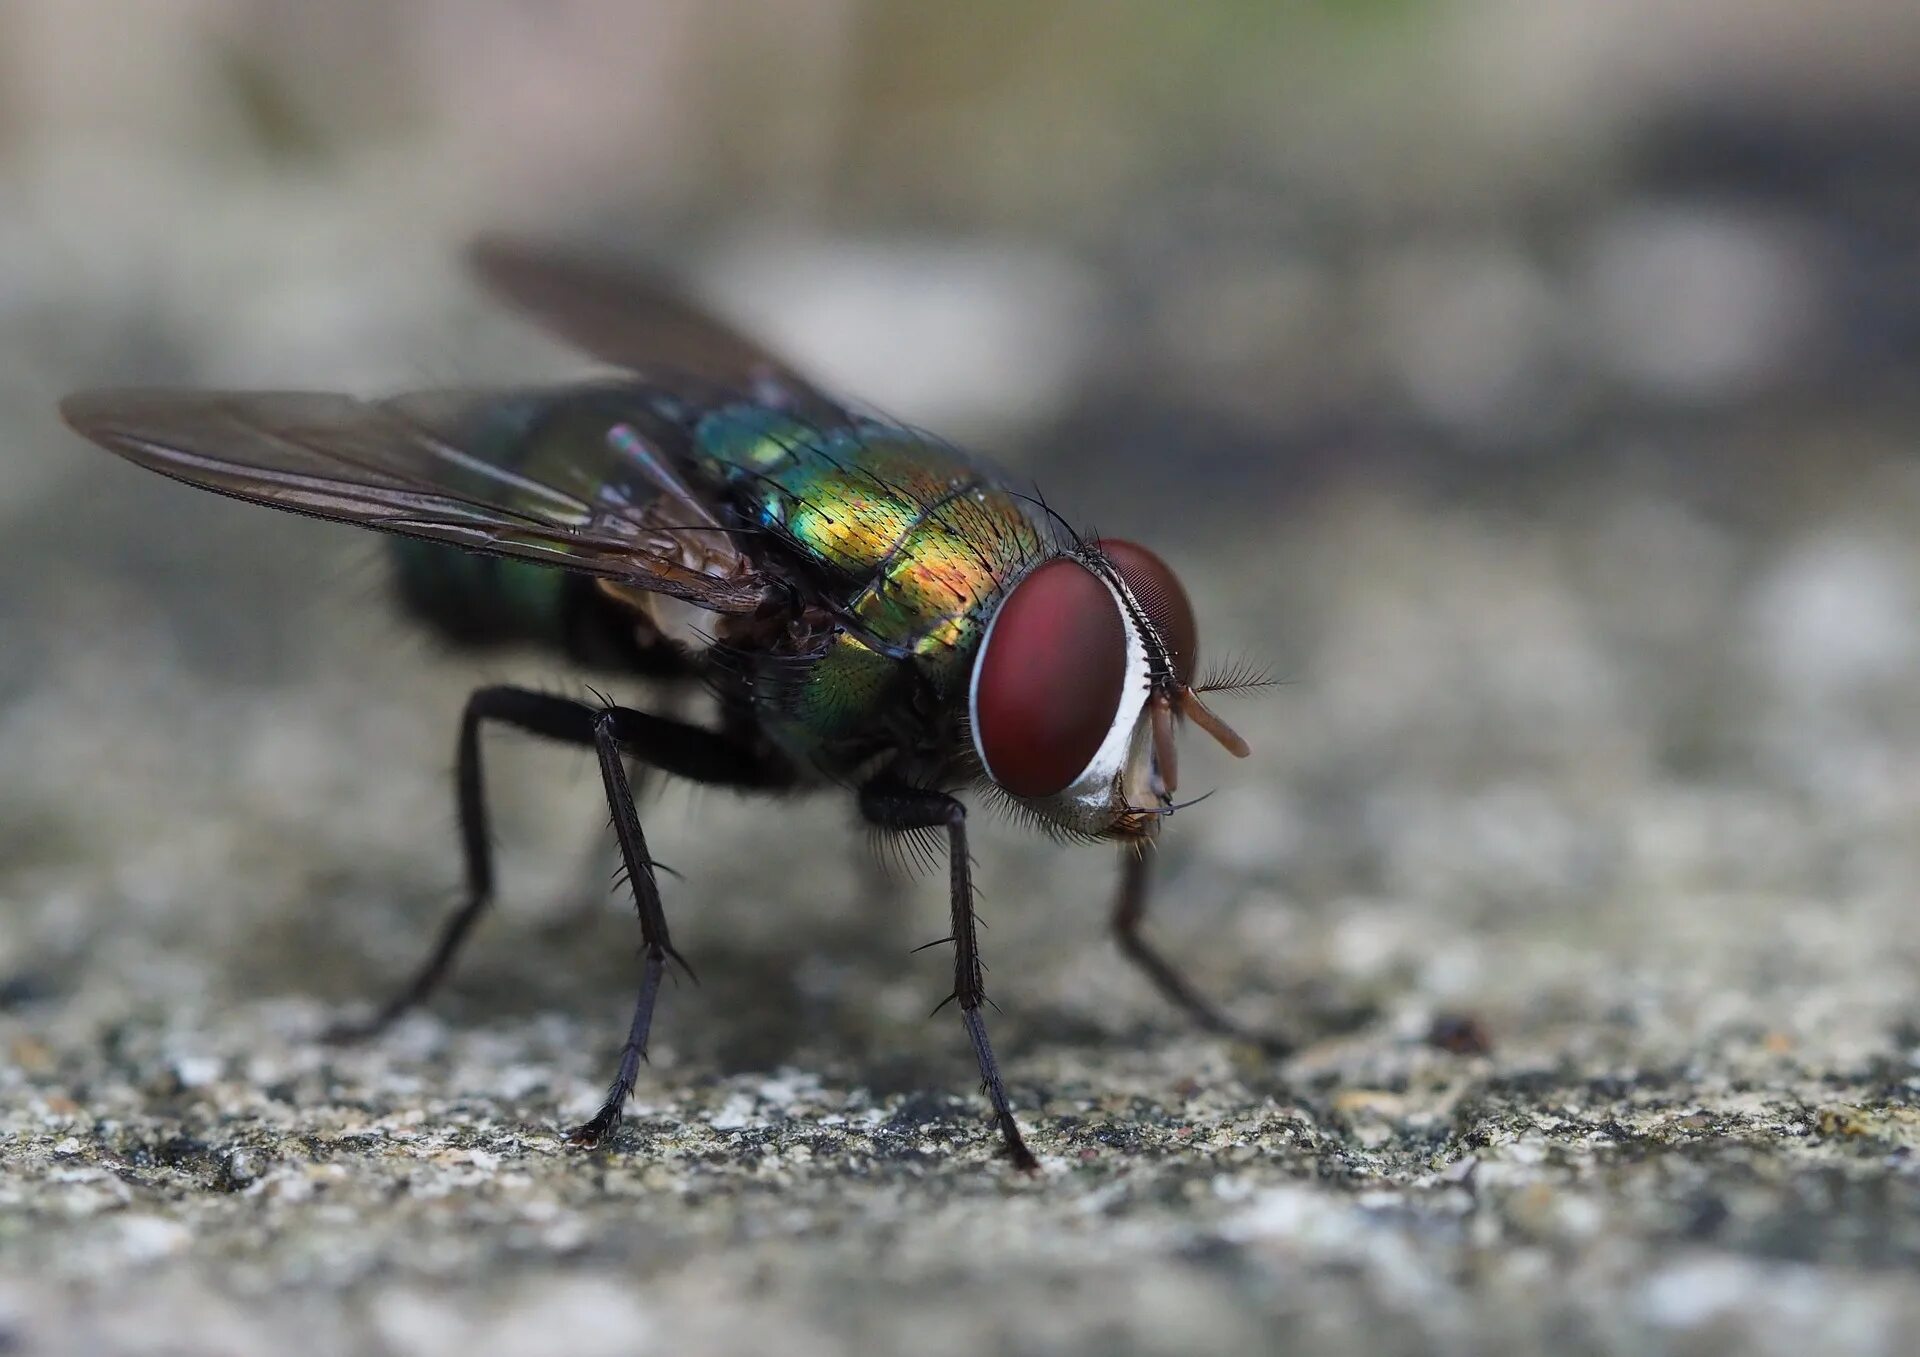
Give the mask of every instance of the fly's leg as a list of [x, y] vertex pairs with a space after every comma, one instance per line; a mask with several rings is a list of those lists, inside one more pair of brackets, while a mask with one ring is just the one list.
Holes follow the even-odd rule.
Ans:
[[445, 979], [458, 952], [490, 904], [495, 887], [480, 737], [482, 726], [489, 721], [571, 745], [590, 745], [593, 709], [572, 700], [508, 686], [480, 688], [470, 695], [461, 719], [456, 756], [456, 801], [466, 883], [465, 900], [444, 922], [433, 949], [408, 982], [367, 1021], [337, 1024], [327, 1035], [329, 1040], [344, 1042], [364, 1040], [380, 1034], [407, 1013], [424, 1003]]
[[616, 1125], [644, 1054], [658, 985], [668, 959], [681, 960], [673, 950], [623, 756], [688, 780], [740, 788], [774, 789], [791, 783], [791, 770], [729, 737], [688, 723], [616, 706], [599, 706], [514, 687], [491, 687], [474, 692], [462, 720], [457, 769], [461, 835], [468, 873], [468, 898], [445, 924], [433, 950], [410, 982], [366, 1025], [348, 1035], [378, 1031], [428, 997], [444, 977], [458, 949], [491, 899], [493, 879], [479, 744], [481, 723], [493, 721], [564, 743], [595, 748], [626, 873], [640, 919], [643, 947], [642, 980], [616, 1078], [598, 1114], [568, 1137], [575, 1145], [599, 1145]]
[[668, 959], [679, 963], [691, 977], [692, 971], [672, 947], [651, 859], [634, 802], [624, 756], [676, 776], [713, 785], [766, 790], [790, 785], [791, 769], [724, 735], [681, 721], [615, 706], [596, 709], [582, 707], [592, 720], [591, 731], [626, 876], [635, 901], [642, 933], [643, 955], [642, 978], [614, 1080], [594, 1117], [568, 1134], [570, 1144], [588, 1149], [603, 1144], [618, 1124], [645, 1055], [658, 988]]
[[1011, 1109], [980, 1010], [985, 998], [983, 968], [979, 955], [966, 834], [966, 808], [955, 798], [942, 792], [913, 788], [883, 779], [867, 784], [860, 792], [861, 814], [872, 824], [895, 831], [945, 829], [949, 842], [952, 942], [954, 946], [954, 990], [945, 1002], [956, 1002], [975, 1055], [985, 1090], [999, 1126], [1007, 1155], [1018, 1168], [1031, 1171], [1039, 1165], [1025, 1143]]
[[621, 747], [617, 710], [608, 708], [594, 716], [593, 737], [625, 873], [635, 899], [643, 940], [642, 978], [614, 1081], [594, 1118], [568, 1133], [569, 1144], [589, 1148], [603, 1144], [618, 1124], [645, 1054], [658, 987], [669, 957], [691, 971], [672, 948], [652, 862], [637, 815]]
[[792, 777], [785, 765], [765, 758], [724, 735], [675, 720], [615, 706], [583, 709], [592, 717], [591, 742], [595, 747], [626, 877], [634, 897], [642, 933], [642, 978], [615, 1077], [595, 1117], [568, 1133], [570, 1144], [589, 1149], [603, 1144], [617, 1126], [644, 1058], [659, 984], [670, 959], [692, 976], [691, 969], [672, 947], [655, 874], [633, 798], [624, 755], [671, 774], [713, 785], [765, 789], [787, 786]]
[[1112, 918], [1113, 935], [1126, 958], [1143, 972], [1165, 999], [1188, 1014], [1204, 1030], [1250, 1042], [1275, 1055], [1285, 1055], [1293, 1044], [1281, 1036], [1253, 1032], [1231, 1019], [1206, 998], [1139, 932], [1147, 910], [1150, 845], [1129, 845], [1123, 848], [1121, 883]]

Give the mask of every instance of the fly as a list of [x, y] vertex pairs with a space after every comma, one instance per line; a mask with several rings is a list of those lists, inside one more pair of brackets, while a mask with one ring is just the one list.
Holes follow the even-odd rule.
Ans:
[[641, 933], [643, 963], [629, 1031], [603, 1105], [568, 1137], [578, 1147], [601, 1146], [616, 1129], [647, 1048], [658, 989], [675, 952], [651, 854], [629, 784], [627, 761], [692, 781], [757, 793], [843, 787], [876, 829], [947, 851], [954, 969], [952, 993], [1009, 1158], [1034, 1169], [989, 1044], [962, 790], [978, 788], [1060, 838], [1118, 843], [1123, 873], [1112, 925], [1123, 951], [1168, 998], [1214, 1032], [1236, 1031], [1142, 936], [1150, 844], [1176, 808], [1176, 732], [1184, 719], [1242, 758], [1248, 747], [1203, 703], [1202, 692], [1259, 684], [1240, 675], [1197, 684], [1198, 629], [1187, 594], [1164, 560], [1133, 542], [1082, 537], [993, 466], [919, 430], [868, 415], [822, 391], [766, 349], [657, 284], [619, 268], [496, 238], [474, 247], [476, 274], [503, 301], [627, 375], [616, 380], [539, 388], [416, 392], [371, 402], [325, 393], [102, 390], [70, 395], [60, 408], [75, 431], [136, 464], [218, 494], [392, 533], [401, 602], [452, 642], [539, 644], [578, 663], [710, 690], [719, 716], [708, 726], [632, 707], [492, 685], [470, 695], [459, 725], [455, 779], [466, 894], [412, 980], [346, 1037], [374, 1036], [432, 995], [495, 893], [482, 768], [482, 731], [503, 725], [595, 751]]

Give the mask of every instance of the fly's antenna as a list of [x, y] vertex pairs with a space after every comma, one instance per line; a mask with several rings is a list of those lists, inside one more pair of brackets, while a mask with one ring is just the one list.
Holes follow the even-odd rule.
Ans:
[[1275, 677], [1268, 666], [1246, 658], [1230, 656], [1227, 660], [1209, 668], [1198, 683], [1193, 685], [1192, 691], [1198, 694], [1226, 693], [1231, 694], [1259, 691], [1278, 686], [1287, 680]]

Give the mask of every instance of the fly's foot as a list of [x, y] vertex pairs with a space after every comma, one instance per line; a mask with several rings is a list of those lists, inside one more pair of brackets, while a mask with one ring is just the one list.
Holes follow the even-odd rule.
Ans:
[[1182, 981], [1176, 986], [1163, 986], [1164, 991], [1177, 1005], [1185, 1010], [1199, 1028], [1213, 1035], [1253, 1048], [1269, 1059], [1279, 1060], [1291, 1057], [1300, 1044], [1286, 1033], [1252, 1027], [1230, 1017], [1211, 1003], [1201, 998]]
[[1280, 1033], [1248, 1031], [1244, 1037], [1268, 1058], [1276, 1061], [1290, 1058], [1298, 1048], [1298, 1042]]
[[1237, 1023], [1229, 1023], [1219, 1028], [1212, 1029], [1219, 1035], [1252, 1048], [1269, 1060], [1280, 1061], [1291, 1057], [1298, 1049], [1298, 1042], [1283, 1033], [1250, 1028]]
[[604, 1147], [611, 1139], [621, 1120], [621, 1112], [616, 1108], [604, 1108], [589, 1121], [569, 1131], [566, 1137], [567, 1144], [575, 1149], [590, 1150]]

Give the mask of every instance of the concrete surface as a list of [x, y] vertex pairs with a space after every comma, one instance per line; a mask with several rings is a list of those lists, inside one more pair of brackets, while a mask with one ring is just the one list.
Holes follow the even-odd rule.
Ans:
[[[978, 845], [995, 1036], [1041, 1175], [1000, 1164], [946, 991], [939, 882], [877, 882], [845, 803], [752, 803], [656, 788], [645, 809], [679, 943], [702, 977], [667, 993], [629, 1123], [608, 1153], [567, 1152], [558, 1131], [594, 1107], [625, 1024], [637, 944], [587, 759], [505, 739], [492, 759], [502, 899], [440, 1003], [370, 1048], [330, 1050], [316, 1036], [407, 972], [454, 894], [451, 736], [467, 688], [506, 678], [577, 692], [583, 680], [530, 655], [469, 662], [433, 652], [387, 610], [376, 542], [167, 486], [67, 436], [50, 412], [67, 387], [127, 380], [381, 388], [577, 371], [458, 286], [450, 247], [479, 214], [410, 159], [376, 149], [340, 172], [221, 171], [152, 154], [13, 146], [0, 222], [0, 1352], [30, 1354], [970, 1353], [1910, 1353], [1920, 1326], [1920, 484], [1910, 201], [1900, 121], [1801, 140], [1736, 119], [1726, 143], [1677, 137], [1639, 171], [1581, 170], [1548, 202], [1448, 198], [1402, 221], [1361, 192], [1402, 164], [1325, 159], [1354, 200], [1288, 215], [1295, 186], [1133, 196], [1075, 246], [965, 239], [950, 277], [993, 278], [997, 250], [1078, 310], [1032, 328], [1069, 346], [1057, 419], [1008, 447], [1066, 508], [1161, 547], [1188, 577], [1209, 652], [1269, 660], [1286, 684], [1223, 706], [1257, 751], [1240, 766], [1189, 740], [1185, 782], [1221, 791], [1171, 826], [1152, 933], [1240, 1018], [1302, 1038], [1287, 1061], [1187, 1031], [1103, 938], [1113, 863], [984, 822]], [[859, 273], [860, 245], [788, 253], [707, 257], [711, 274], [776, 281], [813, 257]], [[938, 231], [874, 276], [945, 276]], [[925, 369], [964, 361], [927, 310]], [[866, 313], [819, 318], [831, 333], [870, 334]]]
[[16, 1352], [590, 1352], [1069, 1351], [1902, 1352], [1919, 1316], [1914, 893], [1920, 778], [1912, 688], [1920, 481], [1881, 466], [1818, 516], [1748, 538], [1633, 493], [1527, 522], [1360, 493], [1321, 504], [1257, 570], [1195, 569], [1208, 627], [1258, 640], [1273, 617], [1296, 681], [1234, 708], [1259, 753], [1244, 769], [1196, 759], [1225, 789], [1175, 824], [1154, 932], [1245, 1020], [1299, 1031], [1304, 1049], [1284, 1063], [1186, 1032], [1102, 942], [1106, 859], [991, 831], [979, 849], [1001, 1053], [1044, 1174], [1027, 1180], [996, 1161], [956, 1023], [924, 1016], [943, 988], [943, 957], [905, 950], [939, 931], [938, 883], [902, 885], [876, 906], [845, 807], [659, 797], [651, 819], [683, 945], [705, 982], [671, 991], [628, 1127], [608, 1154], [568, 1153], [557, 1129], [592, 1106], [619, 1038], [633, 965], [631, 921], [600, 897], [607, 861], [590, 772], [576, 755], [512, 746], [499, 759], [505, 898], [443, 1004], [367, 1050], [331, 1051], [314, 1040], [326, 1020], [405, 971], [448, 897], [455, 865], [444, 782], [450, 719], [473, 672], [402, 639], [367, 586], [299, 587], [330, 536], [174, 495], [179, 518], [261, 568], [152, 594], [152, 572], [68, 593], [0, 727], [7, 776], [0, 1329]]

